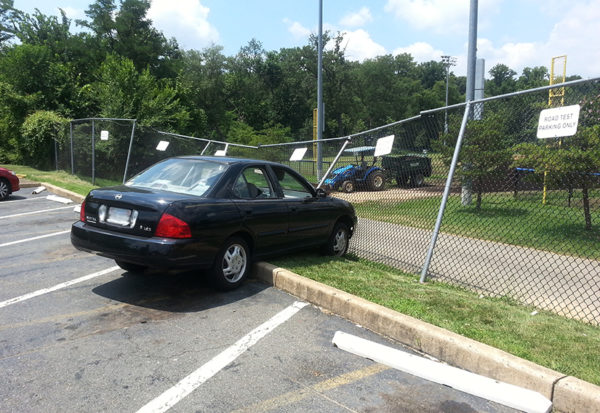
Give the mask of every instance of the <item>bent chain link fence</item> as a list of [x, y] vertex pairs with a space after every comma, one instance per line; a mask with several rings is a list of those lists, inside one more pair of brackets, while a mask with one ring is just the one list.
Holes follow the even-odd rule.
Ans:
[[[429, 278], [461, 286], [484, 295], [510, 298], [525, 304], [597, 325], [600, 321], [600, 80], [566, 82], [563, 95], [549, 100], [549, 87], [475, 101], [466, 107], [471, 108], [439, 233], [427, 274]], [[356, 255], [413, 273], [421, 273], [428, 252], [466, 105], [461, 104], [423, 112], [418, 116], [349, 136], [322, 141], [323, 172], [327, 170], [346, 142], [346, 147], [334, 168], [353, 165], [353, 191], [334, 180], [330, 195], [351, 201], [360, 219], [349, 250]], [[223, 154], [276, 161], [289, 165], [317, 185], [317, 144], [311, 141], [253, 147], [185, 136], [137, 127], [131, 150], [127, 178], [161, 159], [176, 155]], [[537, 129], [541, 111], [549, 107], [580, 105], [579, 125], [575, 136], [538, 140]], [[130, 130], [120, 132], [123, 142], [113, 144], [113, 150], [96, 149], [98, 176], [122, 181]], [[74, 172], [89, 175], [91, 124], [85, 122], [74, 125]], [[378, 137], [395, 136], [391, 154], [373, 158], [373, 152], [356, 152], [357, 148], [373, 147]], [[384, 187], [375, 191], [370, 176], [379, 170], [384, 176]], [[307, 149], [301, 161], [290, 161], [293, 152], [302, 148]], [[114, 122], [105, 127], [117, 130], [125, 125]]]

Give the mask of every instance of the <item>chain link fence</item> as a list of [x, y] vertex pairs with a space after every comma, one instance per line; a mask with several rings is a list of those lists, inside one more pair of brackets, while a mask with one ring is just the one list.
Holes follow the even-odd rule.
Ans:
[[[360, 220], [349, 250], [354, 254], [432, 279], [462, 286], [484, 295], [503, 297], [597, 325], [600, 321], [600, 80], [590, 80], [563, 83], [560, 96], [549, 99], [549, 87], [536, 89], [423, 112], [418, 116], [349, 136], [321, 141], [322, 167], [317, 163], [318, 145], [311, 141], [252, 147], [186, 136], [138, 127], [132, 132], [132, 122], [88, 120], [72, 122], [72, 170], [76, 173], [120, 182], [160, 160], [172, 156], [204, 154], [254, 158], [286, 163], [317, 186], [325, 170], [332, 169], [323, 183], [333, 196], [349, 200], [355, 207]], [[545, 139], [537, 138], [540, 115], [545, 109], [579, 105], [580, 113], [577, 131], [573, 136]], [[374, 150], [379, 138], [394, 136], [390, 154], [374, 157]], [[561, 119], [559, 114], [557, 129], [567, 128], [574, 119]], [[108, 141], [97, 141], [102, 130], [110, 131]], [[457, 142], [463, 141], [452, 165]], [[97, 145], [92, 149], [92, 135]]]

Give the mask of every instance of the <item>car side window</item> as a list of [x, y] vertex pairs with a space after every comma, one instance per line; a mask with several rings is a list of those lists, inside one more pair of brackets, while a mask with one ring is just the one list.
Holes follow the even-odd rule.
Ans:
[[274, 170], [278, 180], [279, 184], [281, 187], [285, 198], [304, 198], [313, 196], [312, 192], [300, 181], [293, 175], [289, 174], [285, 169], [274, 167]]
[[243, 199], [257, 199], [272, 198], [274, 197], [274, 193], [268, 180], [264, 169], [257, 167], [248, 167], [237, 178], [233, 187], [233, 192], [236, 197]]

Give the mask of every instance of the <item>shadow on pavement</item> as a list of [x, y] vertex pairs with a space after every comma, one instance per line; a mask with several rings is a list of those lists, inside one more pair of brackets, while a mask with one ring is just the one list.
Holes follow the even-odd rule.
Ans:
[[255, 295], [268, 288], [270, 286], [249, 279], [237, 289], [233, 291], [223, 292], [216, 290], [210, 283], [207, 276], [201, 271], [189, 272], [161, 272], [157, 271], [138, 274], [124, 272], [123, 276], [101, 285], [91, 290], [98, 295], [116, 301], [150, 309], [175, 313], [183, 313], [198, 312], [240, 301]]

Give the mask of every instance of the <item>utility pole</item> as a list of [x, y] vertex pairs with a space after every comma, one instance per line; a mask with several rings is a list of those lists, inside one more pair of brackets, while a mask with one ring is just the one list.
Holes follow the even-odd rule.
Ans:
[[[477, 28], [478, 6], [478, 0], [470, 0], [469, 30], [468, 49], [467, 75], [466, 90], [466, 102], [474, 101], [475, 89], [476, 63], [477, 53]], [[464, 207], [470, 205], [472, 201], [472, 184], [471, 180], [467, 178], [463, 182], [461, 190], [461, 203]], [[465, 168], [470, 168], [471, 166], [467, 164], [462, 167]], [[473, 119], [471, 115], [469, 119]]]
[[323, 0], [319, 0], [319, 13], [318, 36], [318, 55], [317, 94], [317, 179], [321, 180], [323, 172], [322, 164], [323, 160], [322, 147], [322, 137], [324, 121], [323, 107], [322, 60], [323, 43], [322, 28], [323, 6]]
[[[450, 67], [456, 65], [456, 58], [448, 55], [444, 55], [440, 57], [442, 58], [442, 62], [446, 68], [446, 85], [445, 106], [447, 107], [449, 103], [448, 99], [449, 93], [449, 79]], [[445, 110], [444, 129], [444, 133], [447, 134], [448, 132], [447, 109]]]

